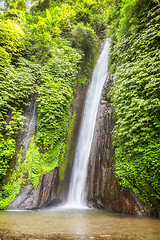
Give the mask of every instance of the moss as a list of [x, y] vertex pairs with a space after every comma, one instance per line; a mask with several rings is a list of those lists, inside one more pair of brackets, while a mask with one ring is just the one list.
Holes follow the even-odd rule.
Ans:
[[67, 165], [67, 161], [68, 159], [71, 160], [73, 159], [72, 153], [73, 145], [72, 147], [73, 143], [73, 141], [72, 140], [74, 127], [76, 118], [76, 114], [75, 111], [74, 111], [71, 118], [68, 129], [67, 134], [65, 150], [65, 154], [61, 158], [59, 162], [59, 171], [60, 181], [63, 181], [65, 172]]

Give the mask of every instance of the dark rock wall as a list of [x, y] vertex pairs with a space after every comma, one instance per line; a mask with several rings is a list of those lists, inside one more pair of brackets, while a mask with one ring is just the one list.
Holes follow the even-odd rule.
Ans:
[[7, 209], [24, 209], [28, 210], [33, 209], [37, 209], [42, 207], [47, 204], [48, 204], [54, 199], [56, 199], [57, 190], [59, 181], [58, 174], [58, 168], [53, 171], [45, 175], [42, 175], [40, 178], [40, 182], [37, 188], [35, 190], [31, 184], [29, 184], [22, 189], [21, 189], [20, 193], [16, 198], [13, 203], [11, 203]]
[[114, 150], [112, 146], [112, 132], [114, 124], [113, 115], [112, 111], [111, 106], [107, 98], [107, 94], [112, 83], [112, 76], [113, 75], [109, 74], [106, 80], [99, 105], [96, 123], [92, 145], [89, 164], [88, 169], [87, 188], [88, 194], [88, 203], [92, 206], [105, 209], [112, 212], [143, 215], [153, 215], [157, 212], [152, 212], [149, 207], [143, 205], [140, 201], [134, 194], [134, 193], [128, 190], [122, 191], [120, 186], [117, 182], [116, 176], [114, 170], [114, 165], [115, 161]]

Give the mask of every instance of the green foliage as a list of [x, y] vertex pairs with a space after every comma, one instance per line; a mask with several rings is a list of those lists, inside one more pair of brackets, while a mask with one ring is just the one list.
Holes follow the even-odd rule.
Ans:
[[113, 34], [114, 35], [118, 27], [119, 22], [120, 18], [120, 14], [121, 4], [122, 1], [121, 0], [117, 2], [113, 5], [112, 6], [112, 7], [108, 9], [107, 16], [107, 21], [108, 25], [107, 29], [107, 33], [109, 36]]
[[[43, 164], [41, 156], [39, 152], [39, 150], [35, 142], [35, 140], [33, 136], [32, 138], [29, 145], [26, 156], [26, 160], [25, 161], [27, 162], [28, 166], [27, 170], [28, 174], [28, 181], [32, 183], [33, 187], [35, 188], [37, 187], [39, 183], [39, 179], [41, 175], [45, 173], [43, 170]], [[55, 167], [54, 165], [53, 167]]]
[[2, 47], [0, 47], [0, 70], [4, 68], [5, 66], [9, 65], [10, 61], [11, 61], [9, 53], [5, 51], [6, 50]]
[[146, 14], [148, 13], [144, 13], [148, 11], [148, 9], [154, 5], [155, 5], [152, 1], [144, 0], [124, 0], [121, 6], [120, 13], [120, 18], [119, 25], [117, 31], [117, 35], [118, 37], [122, 37], [123, 35], [127, 36], [131, 34], [133, 34], [137, 32], [139, 27], [139, 18], [143, 15], [141, 14]]
[[26, 0], [5, 0], [6, 3], [8, 8], [11, 9], [23, 10], [24, 12], [26, 9]]
[[9, 162], [13, 159], [15, 152], [15, 146], [16, 142], [15, 141], [18, 131], [22, 128], [23, 124], [23, 118], [21, 108], [25, 106], [28, 102], [29, 98], [34, 92], [34, 87], [35, 77], [30, 68], [25, 65], [26, 60], [21, 59], [19, 62], [19, 67], [14, 67], [9, 65], [5, 67], [1, 73], [0, 78], [0, 121], [0, 150], [1, 148], [0, 159], [1, 166], [0, 175], [0, 179], [3, 179], [6, 173], [8, 166]]
[[32, 70], [26, 67], [22, 67], [22, 66], [16, 68], [11, 66], [7, 68], [6, 67], [1, 78], [0, 86], [1, 88], [1, 92], [0, 94], [1, 98], [0, 109], [4, 108], [9, 109], [14, 109], [14, 107], [20, 107], [20, 105], [24, 103], [23, 102], [28, 100], [28, 98], [33, 92], [34, 88], [33, 84], [35, 79], [32, 73]]
[[106, 0], [106, 5], [107, 11], [106, 9], [107, 35], [109, 36], [112, 34], [116, 34], [116, 37], [121, 39], [122, 37], [126, 36], [126, 37], [139, 31], [140, 22], [140, 18], [144, 15], [146, 16], [148, 10], [156, 5], [154, 4], [159, 2], [156, 0], [128, 0]]
[[50, 17], [51, 25], [54, 27], [59, 28], [63, 36], [67, 37], [70, 36], [71, 30], [72, 32], [73, 25], [73, 21], [75, 17], [76, 12], [75, 11], [70, 5], [66, 3], [62, 3], [61, 6], [58, 6], [52, 9], [51, 7], [50, 12]]
[[88, 24], [93, 28], [97, 35], [103, 37], [105, 36], [106, 20], [106, 1], [95, 1], [97, 0], [90, 1], [86, 0], [80, 1], [56, 1], [56, 2], [45, 0], [47, 1], [39, 1], [36, 5], [32, 7], [32, 12], [36, 12], [38, 10], [42, 11], [42, 5], [43, 7], [43, 12], [47, 7], [47, 13], [49, 10], [50, 16], [50, 23], [54, 32], [59, 29], [61, 30], [61, 34], [66, 37], [70, 37], [70, 34], [74, 25], [80, 22], [82, 22], [86, 25]]
[[23, 163], [22, 161], [22, 157], [21, 150], [18, 156], [17, 165], [16, 169], [12, 169], [8, 175], [8, 182], [1, 187], [0, 196], [0, 209], [5, 209], [10, 203], [14, 201], [15, 197], [19, 194], [21, 187], [23, 187], [27, 182], [27, 180], [26, 175], [30, 176], [31, 167], [30, 169], [30, 167], [31, 165], [27, 158]]
[[[73, 146], [72, 147], [73, 142], [72, 141], [73, 131], [75, 124], [76, 117], [76, 113], [74, 110], [73, 113], [69, 122], [69, 124], [67, 134], [67, 138], [66, 138], [67, 140], [64, 153], [62, 156], [62, 157], [59, 162], [59, 173], [60, 181], [63, 181], [64, 180], [65, 172], [67, 165], [67, 161], [64, 160], [67, 159], [71, 159], [69, 160], [73, 159], [73, 150], [72, 152]], [[70, 154], [72, 155], [69, 155]]]
[[[111, 99], [115, 107], [115, 116], [117, 120], [114, 131], [114, 142], [116, 157], [116, 162], [115, 169], [118, 176], [123, 187], [132, 189], [140, 198], [143, 201], [149, 204], [153, 207], [159, 207], [160, 193], [159, 177], [160, 163], [160, 134], [159, 136], [160, 128], [160, 68], [159, 70], [160, 63], [159, 32], [160, 25], [159, 20], [159, 13], [160, 9], [158, 5], [152, 8], [152, 3], [148, 5], [148, 9], [146, 12], [146, 6], [142, 4], [141, 10], [137, 9], [137, 4], [132, 10], [133, 19], [136, 14], [135, 14], [134, 10], [138, 11], [140, 25], [133, 30], [134, 25], [131, 19], [127, 33], [131, 35], [127, 38], [121, 38], [117, 41], [112, 50], [112, 63], [111, 68], [115, 70], [114, 79], [114, 85], [110, 93]], [[127, 13], [127, 6], [126, 4], [125, 14], [127, 14], [126, 19], [119, 22], [127, 23], [128, 17], [131, 13]], [[121, 31], [121, 35], [126, 35], [126, 28], [122, 26]], [[133, 2], [138, 4], [138, 0]], [[128, 4], [129, 0], [124, 2]]]
[[20, 52], [21, 48], [21, 43], [24, 37], [24, 33], [21, 27], [16, 22], [9, 20], [1, 20], [0, 18], [0, 46], [4, 48], [6, 52], [7, 52], [12, 55], [13, 54], [17, 54]]
[[15, 9], [11, 9], [7, 11], [5, 15], [5, 19], [8, 19], [16, 22], [21, 25], [24, 25], [26, 22], [25, 16], [23, 12], [19, 10]]
[[81, 50], [87, 55], [92, 55], [92, 51], [97, 47], [97, 38], [96, 34], [92, 28], [88, 26], [86, 26], [82, 23], [78, 23], [75, 27], [72, 33], [73, 35], [73, 46], [80, 49]]
[[43, 68], [43, 73], [40, 79], [41, 84], [38, 88], [39, 97], [38, 98], [39, 105], [38, 106], [37, 140], [36, 140], [41, 152], [44, 153], [42, 157], [44, 162], [53, 166], [52, 162], [58, 163], [60, 156], [64, 154], [65, 146], [65, 140], [68, 128], [69, 119], [71, 115], [70, 108], [71, 104], [73, 101], [73, 94], [75, 87], [76, 81], [76, 77], [78, 73], [78, 64], [81, 58], [81, 56], [72, 48], [68, 46], [64, 45], [63, 48], [59, 48], [54, 50], [54, 56]]
[[75, 18], [75, 20], [77, 23], [82, 22], [86, 25], [88, 24], [93, 28], [97, 35], [101, 37], [102, 39], [105, 35], [106, 23], [106, 1], [87, 0], [82, 0], [84, 1], [76, 1], [75, 4], [74, 8], [76, 13]]
[[14, 139], [7, 139], [5, 142], [3, 138], [1, 138], [0, 145], [1, 152], [0, 153], [0, 180], [5, 176], [8, 168], [8, 163], [10, 159], [11, 159], [14, 154], [15, 150], [15, 143]]

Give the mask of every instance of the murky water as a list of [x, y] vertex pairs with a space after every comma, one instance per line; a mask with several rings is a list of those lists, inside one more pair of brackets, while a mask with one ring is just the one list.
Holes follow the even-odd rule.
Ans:
[[22, 240], [29, 239], [67, 239], [71, 240], [75, 239], [82, 239], [87, 240], [89, 239], [102, 240], [160, 240], [160, 220], [158, 219], [134, 217], [130, 216], [115, 214], [110, 214], [103, 211], [91, 209], [85, 210], [69, 210], [63, 209], [51, 209], [38, 211], [12, 212], [8, 212], [4, 211], [0, 212], [0, 239], [24, 239]]

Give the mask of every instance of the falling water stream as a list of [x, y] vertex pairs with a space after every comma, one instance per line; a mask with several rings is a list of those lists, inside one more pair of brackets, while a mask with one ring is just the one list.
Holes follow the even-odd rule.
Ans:
[[[109, 40], [106, 40], [103, 50], [96, 65], [88, 93], [79, 139], [77, 145], [75, 156], [73, 169], [67, 203], [68, 208], [66, 207], [48, 208], [37, 211], [0, 211], [0, 240], [41, 240], [39, 239], [48, 240], [92, 240], [159, 240], [160, 232], [160, 222], [158, 219], [139, 217], [135, 217], [127, 215], [111, 213], [107, 213], [106, 211], [86, 208], [85, 190], [85, 186], [88, 162], [94, 130], [98, 106], [103, 86], [107, 76], [107, 68], [109, 57], [109, 48], [110, 44]], [[30, 138], [34, 131], [36, 106], [35, 104], [34, 106], [28, 127], [29, 132], [26, 138], [26, 144], [25, 149], [28, 146]]]
[[27, 131], [24, 138], [21, 142], [22, 150], [22, 155], [23, 159], [25, 159], [27, 151], [31, 138], [33, 135], [35, 131], [36, 127], [36, 109], [37, 107], [36, 98], [33, 103], [33, 109], [31, 111], [31, 117], [27, 119], [27, 122], [25, 128], [26, 126]]
[[98, 60], [93, 73], [91, 83], [89, 87], [85, 105], [83, 117], [80, 132], [76, 149], [71, 179], [68, 196], [67, 202], [67, 206], [74, 208], [82, 208], [86, 206], [86, 196], [85, 187], [88, 163], [90, 152], [93, 136], [95, 125], [98, 107], [101, 95], [102, 89], [108, 73], [108, 67], [110, 42], [110, 39], [106, 39], [102, 52]]

